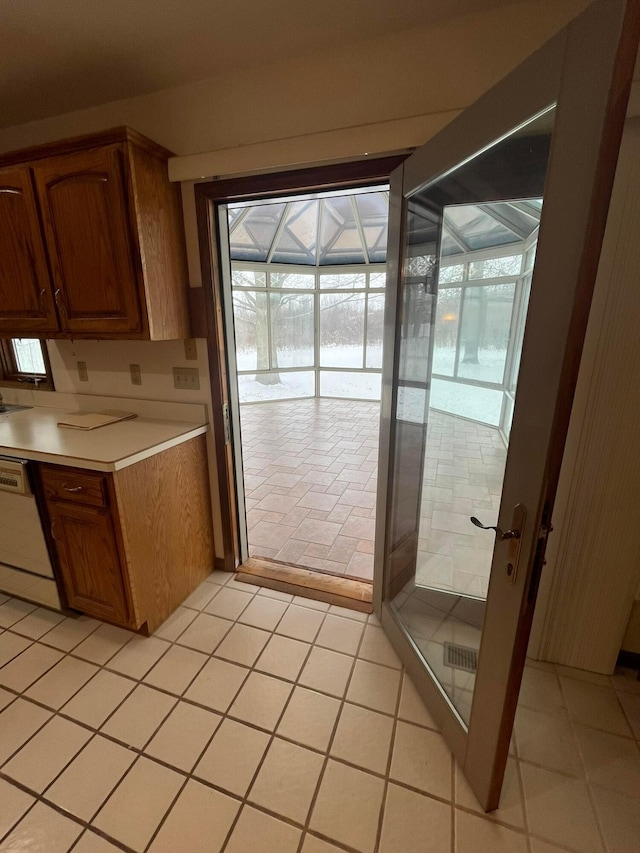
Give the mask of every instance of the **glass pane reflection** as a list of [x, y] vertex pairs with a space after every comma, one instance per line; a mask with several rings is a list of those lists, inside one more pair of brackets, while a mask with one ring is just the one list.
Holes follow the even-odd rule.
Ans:
[[407, 199], [402, 285], [402, 320], [400, 329], [389, 535], [385, 571], [386, 595], [397, 617], [463, 721], [469, 722], [494, 545], [494, 533], [474, 528], [469, 516], [476, 515], [488, 526], [497, 523], [531, 276], [528, 260], [534, 255], [553, 121], [552, 110]]

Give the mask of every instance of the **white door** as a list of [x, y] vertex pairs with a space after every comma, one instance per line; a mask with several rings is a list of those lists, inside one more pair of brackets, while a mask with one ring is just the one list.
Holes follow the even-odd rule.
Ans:
[[638, 42], [638, 5], [616, 0], [600, 0], [392, 173], [388, 286], [376, 553], [376, 606], [385, 628], [485, 809], [498, 805], [556, 488]]

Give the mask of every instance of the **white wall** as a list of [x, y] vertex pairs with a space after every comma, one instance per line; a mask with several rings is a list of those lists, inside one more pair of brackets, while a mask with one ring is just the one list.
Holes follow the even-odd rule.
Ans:
[[[206, 346], [206, 341], [197, 340], [198, 360], [186, 360], [183, 340], [150, 342], [132, 341], [48, 341], [48, 348], [56, 391], [69, 393], [127, 397], [158, 400], [208, 404], [209, 400], [209, 377]], [[173, 367], [198, 368], [200, 375], [200, 391], [176, 390], [173, 386]], [[130, 363], [140, 364], [142, 384], [137, 386], [130, 382]], [[77, 369], [77, 361], [85, 361], [87, 366], [88, 381], [79, 381]]]
[[203, 81], [15, 127], [0, 130], [0, 152], [126, 123], [182, 156], [339, 129], [356, 127], [411, 117], [455, 112], [467, 106], [587, 5], [586, 0], [531, 0], [479, 14], [473, 14], [436, 26], [422, 28], [292, 60], [283, 59], [266, 66], [243, 70], [242, 57], [226, 74]]

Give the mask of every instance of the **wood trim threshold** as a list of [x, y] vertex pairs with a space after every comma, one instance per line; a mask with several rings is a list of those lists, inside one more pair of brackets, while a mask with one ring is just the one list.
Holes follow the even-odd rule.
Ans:
[[373, 613], [372, 594], [373, 588], [371, 583], [331, 575], [261, 558], [250, 558], [238, 567], [236, 577], [238, 581], [265, 587], [285, 593], [311, 598], [330, 604], [366, 613]]

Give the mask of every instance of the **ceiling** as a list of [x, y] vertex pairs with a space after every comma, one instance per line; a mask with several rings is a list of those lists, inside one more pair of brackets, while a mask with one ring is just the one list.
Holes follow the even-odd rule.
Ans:
[[[386, 263], [389, 194], [386, 186], [363, 191], [303, 195], [260, 202], [245, 202], [228, 207], [230, 257], [234, 261], [264, 264], [289, 264], [324, 267], [349, 264]], [[445, 207], [440, 252], [444, 259], [460, 258], [477, 251], [514, 245], [530, 238], [539, 226], [543, 199], [525, 199], [477, 204], [449, 205]], [[436, 245], [432, 220], [426, 226], [423, 217], [410, 212], [407, 226], [409, 245], [424, 253], [426, 244], [432, 248]]]
[[0, 3], [0, 127], [5, 127], [192, 82], [215, 75], [237, 71], [385, 35], [508, 4], [517, 0], [323, 0], [319, 3], [297, 0], [248, 0], [224, 3], [217, 0], [5, 0]]
[[313, 266], [376, 263], [386, 263], [388, 210], [388, 186], [380, 190], [323, 194], [320, 198], [308, 195], [262, 203], [245, 204], [228, 207], [230, 255], [232, 260], [280, 264], [297, 264]]

